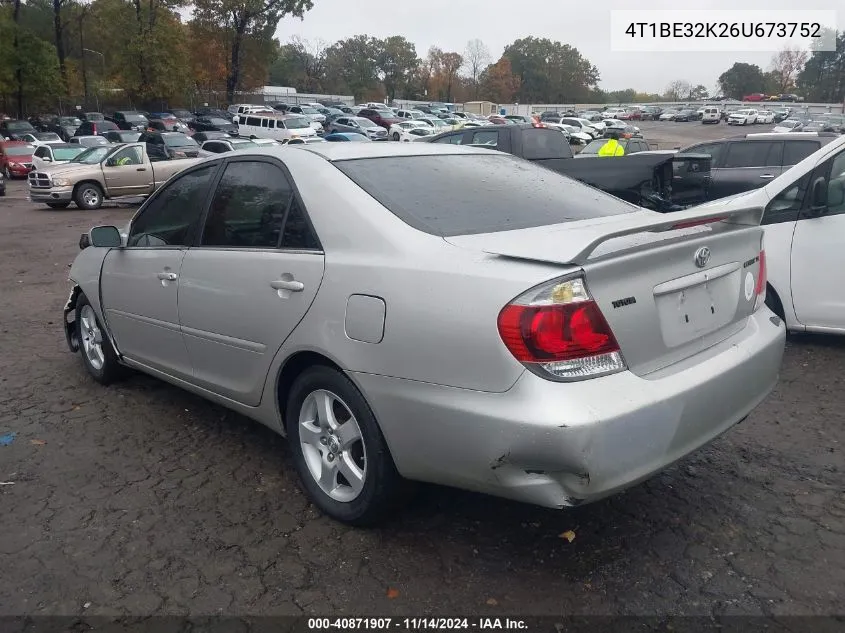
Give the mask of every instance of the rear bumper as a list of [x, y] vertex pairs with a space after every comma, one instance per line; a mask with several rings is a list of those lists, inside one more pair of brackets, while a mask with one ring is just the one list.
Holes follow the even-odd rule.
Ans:
[[53, 187], [49, 189], [44, 189], [30, 188], [29, 193], [29, 197], [32, 202], [44, 203], [61, 202], [72, 202], [73, 196], [73, 187]]
[[594, 501], [642, 481], [704, 445], [746, 417], [775, 386], [784, 349], [785, 327], [766, 307], [751, 317], [741, 332], [702, 353], [666, 370], [642, 378], [628, 372], [576, 383], [552, 383], [526, 371], [508, 392], [495, 393], [472, 391], [369, 374], [349, 373], [365, 394], [378, 419], [399, 471], [408, 478], [459, 487], [550, 507], [560, 508]]

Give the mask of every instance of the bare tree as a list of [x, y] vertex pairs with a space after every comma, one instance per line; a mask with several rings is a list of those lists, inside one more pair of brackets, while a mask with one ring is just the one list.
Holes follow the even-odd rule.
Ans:
[[480, 77], [482, 72], [491, 63], [491, 57], [488, 49], [484, 43], [479, 39], [472, 39], [467, 44], [464, 55], [464, 64], [474, 87], [475, 98], [478, 99], [480, 87]]
[[794, 87], [798, 75], [803, 68], [808, 58], [808, 54], [807, 50], [787, 48], [782, 50], [773, 56], [771, 63], [772, 67], [772, 71], [777, 80], [778, 87], [781, 93], [786, 92]]
[[667, 86], [665, 96], [669, 101], [678, 101], [683, 98], [687, 98], [692, 89], [691, 85], [685, 80], [676, 79], [670, 82]]
[[329, 45], [323, 39], [308, 40], [295, 35], [291, 37], [290, 45], [305, 76], [305, 90], [316, 92], [322, 89], [322, 83], [326, 70], [326, 55]]

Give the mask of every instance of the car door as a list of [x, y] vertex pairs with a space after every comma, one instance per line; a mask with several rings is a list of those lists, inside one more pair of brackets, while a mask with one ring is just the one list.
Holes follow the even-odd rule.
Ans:
[[[105, 181], [109, 194], [113, 196], [144, 195], [150, 192], [150, 175], [143, 159], [143, 145], [133, 144], [122, 149], [109, 157], [102, 167]], [[140, 172], [147, 172], [147, 174], [139, 173]]]
[[760, 141], [740, 140], [729, 142], [720, 156], [711, 165], [710, 199], [716, 199], [758, 188], [765, 185], [782, 172], [783, 141], [773, 140]]
[[[845, 149], [819, 164], [813, 173], [809, 191], [805, 198], [802, 215], [796, 223], [791, 250], [791, 291], [797, 319], [804, 325], [810, 328], [845, 330]], [[814, 200], [814, 185], [818, 186], [820, 197]]]
[[184, 338], [192, 363], [196, 383], [234, 400], [252, 406], [258, 406], [267, 373], [277, 351], [306, 313], [316, 295], [324, 271], [324, 256], [299, 197], [281, 163], [277, 159], [233, 156], [227, 160], [209, 208], [199, 246], [189, 249], [182, 267], [179, 294], [179, 315]]
[[204, 164], [183, 173], [165, 186], [145, 204], [131, 223], [125, 248], [110, 250], [104, 261], [101, 278], [101, 293], [107, 326], [114, 337], [119, 350], [126, 358], [178, 377], [189, 379], [192, 375], [192, 366], [179, 326], [177, 294], [184, 255], [200, 228], [203, 212], [219, 162]]

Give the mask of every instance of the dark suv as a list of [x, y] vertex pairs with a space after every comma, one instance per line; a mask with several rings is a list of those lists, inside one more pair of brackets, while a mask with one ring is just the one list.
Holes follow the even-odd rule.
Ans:
[[836, 138], [836, 133], [757, 133], [696, 144], [682, 149], [679, 153], [706, 154], [711, 156], [711, 181], [708, 193], [708, 200], [713, 200], [755, 189], [765, 185], [788, 169]]

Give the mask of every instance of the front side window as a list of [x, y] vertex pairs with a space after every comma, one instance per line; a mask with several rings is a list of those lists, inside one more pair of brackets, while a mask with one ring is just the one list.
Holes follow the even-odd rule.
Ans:
[[276, 166], [266, 162], [250, 161], [241, 161], [228, 164], [217, 187], [203, 232], [202, 246], [253, 248], [276, 248], [279, 244], [283, 222], [292, 194], [292, 188], [284, 173]]
[[798, 218], [798, 214], [802, 207], [806, 192], [809, 186], [812, 174], [808, 173], [772, 199], [765, 211], [762, 224], [770, 224], [790, 221], [794, 221]]
[[143, 158], [141, 148], [137, 146], [131, 146], [121, 150], [112, 156], [109, 161], [110, 165], [121, 167], [123, 166], [138, 165], [142, 164]]
[[691, 147], [684, 150], [682, 153], [687, 154], [708, 154], [711, 158], [711, 168], [720, 167], [722, 166], [720, 160], [725, 148], [725, 143], [709, 143]]
[[486, 145], [494, 147], [498, 145], [498, 131], [478, 131], [473, 133], [471, 143], [478, 145]]
[[827, 214], [841, 214], [845, 213], [845, 151], [841, 151], [831, 162], [831, 169], [828, 177], [827, 190]]
[[[751, 141], [735, 142], [730, 144], [724, 163], [724, 167], [731, 168], [765, 167], [769, 162], [770, 156], [776, 152], [782, 145], [782, 143], [773, 142]], [[778, 160], [777, 165], [780, 165], [780, 157], [778, 154]]]
[[454, 144], [458, 145], [462, 144], [463, 134], [464, 133], [453, 134], [442, 137], [432, 142], [438, 143], [445, 144]]
[[523, 155], [526, 160], [539, 160], [565, 158], [571, 158], [573, 155], [569, 144], [565, 136], [558, 132], [550, 130], [535, 128], [524, 130], [522, 137], [523, 143]]
[[161, 190], [140, 213], [131, 226], [127, 243], [128, 247], [178, 247], [191, 245], [198, 229], [208, 189], [212, 176], [217, 168], [215, 163], [178, 176]]

